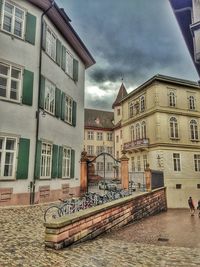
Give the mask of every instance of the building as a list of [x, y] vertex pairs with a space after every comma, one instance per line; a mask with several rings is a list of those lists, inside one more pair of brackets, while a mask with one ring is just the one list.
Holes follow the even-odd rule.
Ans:
[[[113, 129], [114, 125], [113, 123], [114, 117], [114, 113], [112, 112], [100, 110], [90, 109], [85, 109], [85, 122], [84, 146], [88, 156], [90, 160], [94, 159], [98, 155], [103, 152], [106, 152], [114, 156], [114, 140]], [[102, 174], [104, 167], [103, 157], [99, 157], [95, 162], [95, 167], [94, 165], [95, 170], [94, 172], [96, 175], [99, 174], [102, 176]], [[113, 161], [111, 157], [106, 163], [105, 167], [107, 172], [112, 172], [113, 168]]]
[[200, 89], [197, 83], [181, 79], [160, 75], [158, 74], [153, 77], [137, 88], [121, 100], [121, 106], [122, 114], [121, 125], [123, 133], [123, 148], [128, 152], [130, 172], [137, 172], [144, 171], [148, 162], [152, 170], [160, 170], [164, 172], [165, 185], [167, 186], [168, 207], [186, 207], [188, 195], [192, 195], [195, 199], [199, 199], [200, 187], [200, 139], [199, 135], [200, 119]]
[[0, 38], [1, 42], [0, 57], [0, 177], [0, 205], [27, 204], [37, 202], [50, 201], [65, 197], [69, 190], [78, 195], [80, 184], [80, 167], [79, 163], [84, 135], [84, 90], [85, 70], [96, 62], [70, 24], [70, 20], [63, 9], [60, 9], [54, 1], [47, 0], [43, 1], [35, 0], [24, 1], [20, 0], [0, 0]]
[[170, 3], [180, 28], [188, 49], [197, 71], [200, 76], [200, 1], [198, 0], [169, 0]]

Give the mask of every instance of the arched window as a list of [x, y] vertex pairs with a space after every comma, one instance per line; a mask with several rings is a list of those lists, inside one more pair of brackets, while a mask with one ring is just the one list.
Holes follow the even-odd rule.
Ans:
[[140, 138], [140, 125], [138, 122], [136, 125], [136, 140], [139, 140]]
[[146, 137], [146, 124], [144, 120], [141, 124], [141, 134], [143, 139], [147, 138]]
[[171, 107], [175, 107], [176, 105], [176, 100], [175, 93], [174, 92], [170, 92], [169, 95], [169, 106]]
[[141, 96], [140, 101], [140, 110], [143, 111], [145, 110], [145, 97], [143, 96]]
[[195, 110], [195, 100], [194, 96], [190, 96], [189, 99], [189, 109], [191, 110]]
[[135, 128], [133, 124], [130, 129], [131, 133], [131, 141], [134, 141], [135, 139]]
[[198, 140], [198, 125], [196, 120], [191, 120], [190, 123], [190, 130], [191, 140]]
[[173, 138], [178, 138], [178, 126], [177, 119], [175, 117], [171, 117], [170, 120], [170, 137]]

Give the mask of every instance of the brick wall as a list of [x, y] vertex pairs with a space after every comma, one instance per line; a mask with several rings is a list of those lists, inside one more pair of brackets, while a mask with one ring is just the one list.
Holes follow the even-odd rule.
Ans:
[[113, 229], [118, 228], [132, 221], [138, 220], [142, 218], [156, 214], [162, 211], [167, 211], [166, 192], [165, 188], [160, 188], [147, 193], [143, 193], [138, 196], [130, 196], [117, 200], [95, 207], [85, 210], [66, 216], [59, 218], [51, 222], [44, 224], [46, 228], [45, 235], [45, 243], [46, 247], [50, 247], [56, 249], [60, 249], [68, 246], [74, 243], [81, 242], [87, 240], [92, 239], [104, 232], [109, 231]]

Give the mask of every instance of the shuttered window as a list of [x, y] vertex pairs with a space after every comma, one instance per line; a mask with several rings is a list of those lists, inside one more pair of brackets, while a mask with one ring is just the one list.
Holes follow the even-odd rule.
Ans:
[[53, 145], [52, 161], [52, 168], [51, 177], [54, 178], [58, 177], [58, 147], [57, 145]]
[[22, 103], [28, 105], [32, 106], [33, 92], [33, 86], [34, 76], [33, 72], [26, 70], [24, 70], [23, 84], [22, 99]]
[[33, 15], [29, 13], [27, 13], [26, 18], [26, 25], [25, 40], [30, 43], [34, 45], [35, 43], [36, 27], [36, 17]]
[[15, 178], [16, 162], [17, 144], [17, 139], [16, 137], [4, 136], [0, 136], [0, 178], [3, 179], [13, 179]]

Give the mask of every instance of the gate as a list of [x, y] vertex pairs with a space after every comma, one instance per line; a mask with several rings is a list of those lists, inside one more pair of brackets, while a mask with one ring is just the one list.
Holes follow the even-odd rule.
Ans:
[[130, 187], [132, 191], [145, 191], [146, 189], [146, 179], [144, 173], [145, 172], [129, 172], [129, 187]]
[[121, 188], [121, 168], [120, 161], [116, 159], [110, 154], [106, 152], [103, 152], [91, 160], [87, 160], [87, 171], [88, 191], [102, 193], [100, 192], [105, 193], [106, 190], [110, 190], [118, 188]]

